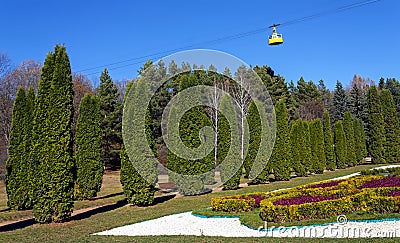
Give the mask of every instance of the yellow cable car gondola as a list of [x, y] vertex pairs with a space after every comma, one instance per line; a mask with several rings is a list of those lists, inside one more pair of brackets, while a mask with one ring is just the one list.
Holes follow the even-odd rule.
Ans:
[[283, 43], [283, 39], [282, 34], [278, 34], [275, 28], [281, 24], [274, 24], [270, 26], [269, 27], [269, 28], [273, 28], [273, 32], [272, 33], [269, 37], [268, 40], [268, 44], [271, 45], [279, 45]]

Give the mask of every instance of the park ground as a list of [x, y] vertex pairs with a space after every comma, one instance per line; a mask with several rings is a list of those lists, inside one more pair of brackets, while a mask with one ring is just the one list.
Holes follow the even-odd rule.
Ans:
[[[276, 190], [343, 176], [377, 166], [369, 164], [333, 171], [329, 171], [319, 175], [312, 175], [305, 177], [294, 178], [289, 181], [278, 182], [262, 185], [253, 185], [233, 191], [220, 191], [203, 195], [185, 197], [165, 194], [161, 192], [156, 192], [157, 198], [153, 206], [143, 207], [130, 206], [126, 204], [119, 180], [119, 172], [106, 172], [103, 179], [103, 186], [96, 199], [75, 202], [74, 215], [70, 221], [64, 223], [38, 224], [25, 220], [26, 224], [14, 224], [15, 226], [5, 229], [0, 227], [0, 242], [288, 242], [289, 239], [251, 238], [236, 238], [193, 236], [171, 236], [137, 237], [111, 236], [95, 236], [90, 234], [118, 227], [181, 212], [194, 211], [205, 208], [210, 206], [210, 198], [218, 196], [223, 196], [254, 192]], [[0, 183], [0, 225], [13, 221], [32, 218], [32, 211], [15, 211], [7, 209], [7, 199], [4, 182]], [[362, 239], [307, 239], [308, 242], [358, 242]], [[398, 239], [368, 239], [368, 242], [397, 242]], [[303, 242], [304, 239], [291, 238], [290, 242]]]

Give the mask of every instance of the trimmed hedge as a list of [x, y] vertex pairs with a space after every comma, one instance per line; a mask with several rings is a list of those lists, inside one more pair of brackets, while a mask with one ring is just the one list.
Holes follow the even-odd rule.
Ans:
[[260, 206], [260, 202], [268, 196], [268, 193], [250, 193], [248, 194], [244, 194], [233, 196], [220, 197], [212, 198], [211, 201], [211, 206], [213, 211], [234, 212], [239, 212], [250, 211]]

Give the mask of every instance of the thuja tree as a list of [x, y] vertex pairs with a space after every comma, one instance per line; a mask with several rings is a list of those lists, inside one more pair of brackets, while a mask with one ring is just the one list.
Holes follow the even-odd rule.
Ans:
[[[177, 186], [180, 193], [186, 195], [192, 195], [204, 192], [206, 184], [212, 184], [214, 179], [214, 151], [207, 154], [202, 154], [199, 159], [190, 159], [191, 155], [176, 154], [169, 149], [167, 167], [178, 174], [170, 177]], [[206, 115], [204, 107], [200, 106], [195, 106], [185, 112], [179, 122], [179, 135], [184, 145], [191, 149], [198, 148], [202, 143], [206, 144], [209, 140], [213, 141], [213, 137], [201, 133], [201, 130], [205, 127], [211, 127], [212, 125], [211, 121]], [[190, 73], [180, 77], [179, 92], [180, 92], [188, 88], [201, 84], [201, 80], [199, 80], [196, 74]], [[187, 102], [188, 97], [180, 96], [182, 97], [178, 97], [178, 105]], [[170, 115], [174, 115], [173, 109], [171, 109]], [[186, 177], [183, 175], [188, 175], [191, 177]], [[189, 97], [191, 98], [196, 99], [195, 97]]]
[[311, 146], [310, 127], [310, 122], [306, 121], [302, 121], [302, 126], [303, 126], [302, 130], [304, 138], [305, 144], [304, 142], [304, 147], [302, 148], [300, 152], [303, 160], [302, 163], [303, 167], [304, 167], [306, 172], [309, 172], [311, 167]]
[[54, 221], [58, 222], [66, 220], [70, 217], [73, 209], [74, 175], [73, 170], [74, 163], [73, 158], [72, 128], [73, 108], [73, 87], [70, 63], [64, 46], [56, 46], [54, 53], [49, 53], [46, 58], [43, 68], [35, 108], [34, 127], [32, 160], [35, 167], [36, 167], [34, 176], [35, 180], [34, 192], [35, 194], [33, 211], [36, 221], [41, 223]]
[[345, 133], [346, 139], [346, 150], [347, 148], [346, 157], [346, 164], [349, 166], [353, 166], [357, 164], [355, 147], [354, 130], [354, 126], [352, 114], [348, 111], [344, 112], [343, 127]]
[[276, 138], [273, 150], [269, 161], [270, 161], [274, 176], [276, 180], [290, 180], [290, 161], [291, 155], [290, 150], [289, 129], [288, 120], [288, 116], [285, 103], [283, 99], [280, 99], [275, 106], [276, 118], [276, 128], [277, 126], [276, 134]]
[[354, 132], [355, 142], [356, 154], [356, 158], [358, 163], [362, 162], [365, 157], [367, 156], [366, 139], [364, 127], [364, 124], [362, 120], [358, 118], [354, 118]]
[[384, 117], [383, 117], [381, 104], [378, 92], [375, 86], [371, 86], [367, 93], [368, 113], [368, 124], [369, 138], [368, 151], [372, 158], [372, 163], [386, 163], [384, 146], [386, 139], [385, 134]]
[[[240, 155], [236, 153], [240, 150], [236, 149], [240, 146], [239, 139], [239, 134], [238, 125], [236, 121], [235, 112], [232, 102], [228, 95], [224, 95], [221, 99], [220, 106], [221, 111], [218, 115], [218, 131], [217, 138], [218, 149], [217, 160], [220, 167], [221, 180], [224, 182], [224, 189], [229, 190], [234, 190], [238, 188], [240, 182], [240, 178], [242, 174], [242, 167]], [[227, 115], [230, 117], [225, 117], [221, 112]], [[229, 124], [229, 119], [233, 123]], [[230, 149], [232, 154], [229, 154]]]
[[396, 107], [394, 102], [393, 97], [390, 91], [386, 89], [383, 89], [380, 94], [380, 98], [382, 106], [382, 113], [384, 118], [384, 122], [385, 134], [386, 140], [384, 144], [385, 154], [385, 158], [388, 163], [395, 163], [400, 161], [400, 130], [399, 119], [396, 113]]
[[[248, 123], [249, 131], [249, 144], [247, 153], [243, 164], [245, 169], [245, 177], [248, 177], [254, 164], [259, 148], [260, 150], [261, 136], [262, 126], [259, 113], [256, 105], [254, 101], [250, 104], [246, 118]], [[257, 177], [253, 179], [252, 183], [263, 183], [267, 182], [269, 177], [270, 171], [270, 165], [267, 165], [261, 173]]]
[[346, 167], [346, 135], [345, 137], [343, 126], [341, 121], [336, 121], [334, 125], [334, 137], [335, 151], [337, 166], [337, 168], [342, 169]]
[[[157, 180], [156, 164], [154, 164], [150, 157], [146, 166], [148, 168], [141, 172], [149, 173], [147, 178], [149, 181], [143, 178], [134, 167], [133, 163], [136, 163], [139, 158], [137, 153], [142, 148], [136, 144], [128, 144], [133, 141], [129, 139], [123, 142], [129, 143], [126, 145], [131, 147], [131, 157], [134, 161], [131, 160], [127, 153], [125, 146], [122, 146], [120, 155], [121, 159], [120, 181], [122, 185], [123, 191], [128, 203], [140, 206], [144, 206], [152, 204], [154, 200], [154, 195], [156, 190], [154, 186]], [[132, 97], [140, 98], [141, 93], [145, 92], [142, 80], [135, 83], [134, 82], [128, 83], [125, 99], [125, 109], [135, 109], [135, 104], [127, 104], [127, 102], [135, 101]], [[151, 116], [148, 108], [145, 115], [145, 132], [148, 143], [146, 146], [150, 147], [152, 152], [152, 156], [157, 157], [157, 150], [156, 152], [153, 133]], [[138, 117], [134, 119], [141, 119]]]
[[320, 119], [317, 119], [311, 122], [310, 123], [310, 134], [311, 150], [312, 156], [311, 165], [310, 167], [312, 172], [320, 174], [323, 173], [324, 169], [325, 169], [326, 161], [324, 149], [324, 137], [322, 123]]
[[77, 187], [75, 191], [75, 197], [81, 199], [89, 199], [96, 196], [101, 187], [104, 168], [102, 160], [102, 151], [101, 146], [102, 138], [100, 105], [97, 97], [87, 94], [80, 102], [76, 132], [76, 181]]
[[323, 115], [323, 121], [324, 141], [324, 148], [326, 163], [326, 169], [330, 170], [332, 171], [336, 169], [336, 159], [333, 146], [333, 132], [332, 134], [330, 119], [329, 114], [326, 110]]
[[27, 201], [26, 197], [27, 191], [21, 190], [20, 186], [28, 183], [26, 175], [26, 171], [30, 168], [25, 165], [27, 156], [24, 153], [24, 147], [23, 147], [25, 135], [24, 125], [26, 108], [26, 97], [25, 90], [22, 86], [18, 91], [15, 100], [13, 108], [12, 121], [10, 131], [10, 140], [8, 154], [8, 159], [6, 163], [6, 188], [8, 199], [7, 205], [11, 208], [20, 209], [24, 209]]
[[25, 131], [24, 148], [24, 155], [26, 156], [23, 161], [24, 161], [24, 166], [26, 166], [25, 173], [24, 175], [26, 179], [26, 183], [25, 183], [20, 186], [20, 190], [24, 191], [26, 200], [26, 205], [25, 203], [24, 208], [29, 208], [29, 209], [33, 207], [33, 203], [34, 197], [32, 189], [32, 183], [35, 179], [31, 177], [32, 175], [32, 171], [36, 169], [31, 166], [30, 154], [31, 154], [33, 139], [32, 141], [33, 127], [34, 114], [35, 106], [35, 92], [32, 87], [28, 89], [28, 94], [26, 102], [25, 118], [24, 127]]
[[307, 176], [307, 166], [305, 162], [305, 157], [303, 156], [304, 152], [301, 151], [304, 150], [304, 149], [306, 145], [304, 128], [303, 126], [303, 122], [300, 118], [294, 122], [292, 122], [290, 136], [291, 145], [292, 161], [291, 166], [295, 172], [297, 176]]

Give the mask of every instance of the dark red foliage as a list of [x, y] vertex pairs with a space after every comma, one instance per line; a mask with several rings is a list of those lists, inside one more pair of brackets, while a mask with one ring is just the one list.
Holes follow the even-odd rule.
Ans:
[[323, 183], [318, 184], [314, 185], [307, 186], [306, 188], [324, 188], [336, 186], [340, 183], [344, 181], [345, 180], [338, 180], [334, 181]]
[[316, 196], [306, 195], [302, 195], [302, 196], [291, 198], [285, 198], [279, 199], [272, 204], [277, 205], [286, 206], [293, 205], [297, 205], [314, 202], [318, 202], [327, 200], [331, 200], [336, 199], [336, 196]]
[[252, 198], [255, 200], [255, 204], [254, 206], [255, 208], [259, 208], [260, 206], [260, 202], [266, 198], [265, 196], [253, 195], [252, 195], [248, 197], [244, 200], [248, 200]]
[[365, 188], [371, 188], [390, 187], [400, 187], [400, 177], [386, 177], [381, 179], [368, 181], [361, 186], [360, 189]]
[[396, 190], [396, 191], [389, 193], [389, 195], [387, 196], [394, 197], [400, 196], [400, 190]]
[[262, 200], [266, 199], [264, 198], [266, 197], [262, 196], [255, 195], [250, 197], [255, 199], [255, 208], [259, 208], [260, 206], [261, 199]]

